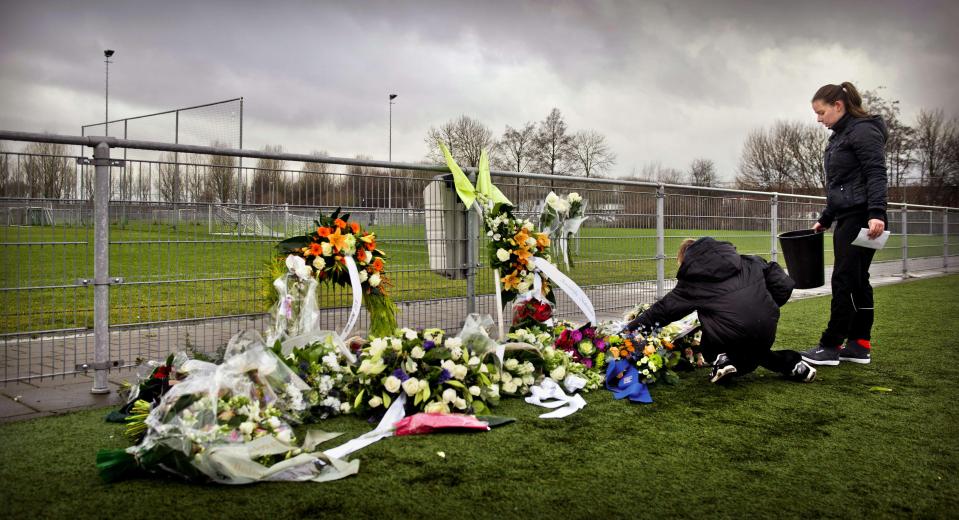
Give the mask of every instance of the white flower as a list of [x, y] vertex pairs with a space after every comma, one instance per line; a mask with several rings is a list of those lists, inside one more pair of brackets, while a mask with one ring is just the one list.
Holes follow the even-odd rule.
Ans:
[[407, 395], [412, 396], [416, 394], [419, 390], [419, 379], [411, 377], [402, 383], [403, 389]]
[[550, 373], [550, 377], [557, 381], [561, 381], [565, 378], [566, 370], [565, 366], [561, 365], [553, 369]]
[[326, 263], [325, 258], [321, 256], [318, 256], [314, 258], [313, 263], [313, 267], [317, 269], [317, 270], [321, 270], [325, 267]]
[[512, 381], [508, 381], [503, 383], [503, 391], [508, 394], [516, 393], [518, 387], [517, 383]]
[[421, 392], [428, 388], [429, 384], [427, 380], [423, 379], [418, 381], [418, 391]]
[[532, 247], [536, 246], [537, 240], [533, 237], [528, 237], [525, 242], [525, 243], [528, 247]]
[[268, 418], [267, 423], [271, 429], [276, 430], [281, 426], [281, 422], [280, 421], [277, 417], [273, 416], [273, 417]]
[[458, 380], [462, 380], [467, 376], [468, 370], [465, 365], [456, 365], [452, 374], [454, 378]]
[[328, 242], [325, 242], [321, 243], [321, 251], [324, 256], [329, 256], [332, 254], [333, 248], [332, 250], [332, 245]]
[[284, 429], [276, 434], [276, 439], [281, 442], [288, 444], [290, 443], [292, 435], [292, 430], [288, 429]]
[[649, 370], [645, 369], [641, 371], [644, 376], [648, 376], [649, 374]]
[[463, 410], [467, 408], [467, 404], [464, 398], [456, 398], [454, 402], [455, 409], [456, 408], [460, 410]]
[[522, 379], [523, 383], [523, 384], [528, 386], [533, 384], [535, 380], [534, 376], [530, 374], [526, 374], [528, 375], [524, 375]]
[[546, 197], [545, 202], [551, 207], [555, 209], [560, 199], [555, 193], [551, 191]]
[[322, 357], [323, 364], [333, 370], [339, 370], [340, 366], [339, 365], [338, 360], [335, 354], [331, 352], [326, 355]]
[[582, 200], [582, 197], [576, 192], [571, 192], [567, 197], [568, 201], [572, 203], [578, 202]]
[[479, 396], [481, 392], [481, 390], [478, 386], [474, 385], [470, 386], [468, 390], [471, 395], [475, 396]]
[[396, 338], [391, 338], [390, 343], [392, 347], [395, 351], [401, 351], [402, 349], [402, 342], [400, 339]]
[[405, 338], [408, 340], [413, 340], [417, 338], [417, 333], [413, 330], [408, 328], [405, 328], [401, 329], [403, 333]]
[[360, 367], [356, 370], [360, 373], [371, 375], [377, 374], [381, 372], [385, 369], [385, 365], [382, 359], [377, 359], [373, 360], [369, 359], [364, 359], [361, 363]]
[[345, 246], [341, 251], [346, 255], [353, 255], [356, 250], [356, 239], [355, 235], [347, 234], [344, 240]]
[[459, 346], [449, 347], [450, 353], [453, 359], [461, 359], [463, 354], [463, 349]]
[[501, 261], [502, 262], [506, 262], [510, 257], [510, 252], [505, 249], [501, 248], [499, 248], [496, 253], [497, 259]]
[[509, 358], [504, 362], [504, 366], [507, 370], [514, 371], [519, 365], [519, 363], [517, 359], [513, 358]]
[[371, 341], [370, 346], [369, 352], [372, 357], [380, 357], [388, 345], [384, 338], [376, 338]]
[[373, 257], [373, 253], [367, 250], [363, 250], [361, 254], [363, 264], [364, 263], [369, 263], [372, 261]]
[[481, 364], [479, 369], [480, 373], [488, 373], [488, 368], [486, 364]]
[[425, 351], [420, 346], [416, 346], [411, 350], [410, 354], [410, 358], [411, 357], [414, 359], [421, 359], [425, 356]]
[[381, 282], [381, 278], [379, 273], [374, 273], [373, 275], [369, 277], [369, 284], [373, 287], [377, 287]]
[[449, 409], [446, 403], [442, 402], [435, 401], [428, 404], [423, 410], [427, 413], [438, 413], [447, 414], [449, 413]]
[[534, 226], [532, 222], [528, 219], [523, 222], [522, 227], [524, 230], [528, 232], [533, 230]]
[[346, 414], [350, 412], [351, 408], [350, 404], [345, 402], [340, 404], [339, 409], [341, 413]]
[[480, 360], [477, 356], [473, 356], [471, 357], [470, 357], [467, 364], [471, 367], [475, 367], [479, 365], [480, 361]]
[[497, 233], [493, 235], [493, 240], [496, 242], [500, 241], [502, 238], [501, 234]]
[[523, 281], [524, 282], [520, 282], [517, 286], [517, 290], [519, 293], [523, 293], [529, 290], [531, 285], [529, 282]]
[[376, 408], [380, 406], [383, 402], [381, 398], [378, 396], [374, 396], [373, 398], [369, 399], [368, 404], [371, 408]]
[[457, 337], [453, 337], [445, 339], [445, 346], [450, 349], [457, 348], [462, 346], [462, 339]]
[[448, 388], [442, 393], [442, 398], [445, 403], [450, 403], [456, 400], [458, 396], [456, 391], [452, 388]]
[[499, 385], [497, 384], [493, 384], [488, 387], [488, 394], [491, 398], [495, 398], [499, 397]]
[[255, 424], [251, 421], [247, 421], [240, 424], [238, 428], [244, 435], [250, 435], [255, 428]]
[[494, 234], [492, 230], [490, 230], [487, 232], [487, 236], [489, 237], [493, 237]]
[[388, 392], [393, 393], [397, 393], [400, 388], [402, 383], [397, 377], [390, 375], [383, 381], [384, 387]]
[[513, 376], [508, 372], [503, 371], [500, 375], [501, 380], [504, 384], [510, 382], [513, 378]]
[[365, 270], [360, 270], [359, 273], [359, 278], [361, 283], [365, 282], [368, 280], [369, 276], [368, 272]]

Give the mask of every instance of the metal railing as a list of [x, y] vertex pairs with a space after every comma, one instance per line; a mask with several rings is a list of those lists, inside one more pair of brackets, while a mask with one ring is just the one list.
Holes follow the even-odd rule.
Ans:
[[[313, 217], [340, 207], [374, 231], [387, 256], [392, 295], [400, 309], [399, 323], [406, 326], [457, 329], [468, 312], [494, 312], [492, 275], [484, 266], [485, 246], [475, 214], [458, 205], [444, 209], [444, 214], [463, 213], [467, 231], [444, 238], [428, 234], [424, 190], [449, 169], [440, 166], [170, 144], [99, 137], [80, 137], [0, 131], [0, 140], [77, 145], [94, 148], [93, 158], [62, 156], [48, 162], [75, 181], [68, 192], [43, 191], [38, 179], [46, 174], [34, 155], [10, 152], [0, 154], [0, 165], [6, 165], [0, 186], [0, 261], [4, 266], [0, 286], [0, 333], [4, 358], [0, 382], [94, 372], [94, 392], [107, 391], [107, 371], [186, 349], [212, 353], [239, 329], [266, 325], [267, 263], [279, 238], [307, 231]], [[492, 179], [523, 215], [534, 219], [537, 206], [549, 192], [579, 192], [587, 202], [587, 221], [571, 247], [574, 264], [568, 275], [586, 290], [598, 311], [616, 311], [661, 297], [674, 284], [671, 257], [683, 238], [709, 235], [733, 242], [742, 253], [778, 259], [776, 236], [781, 232], [811, 227], [825, 199], [819, 197], [602, 179], [591, 179], [495, 171]], [[890, 243], [876, 255], [876, 266], [907, 276], [911, 270], [950, 268], [957, 265], [948, 245], [959, 224], [959, 209], [890, 204]], [[335, 330], [345, 321], [350, 295], [344, 290], [325, 288], [322, 295], [323, 325]], [[444, 270], [431, 269], [429, 255], [450, 239], [465, 250], [458, 264]], [[115, 160], [110, 153], [117, 148], [173, 152], [177, 161]], [[575, 307], [561, 294], [556, 314], [574, 318]], [[271, 161], [268, 167], [239, 166], [239, 157]]]

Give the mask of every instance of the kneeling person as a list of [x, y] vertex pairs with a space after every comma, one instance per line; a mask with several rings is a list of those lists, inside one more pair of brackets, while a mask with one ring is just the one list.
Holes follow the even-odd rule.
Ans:
[[776, 262], [767, 262], [759, 256], [740, 255], [732, 244], [705, 237], [697, 240], [688, 239], [681, 244], [677, 257], [679, 264], [676, 287], [626, 326], [629, 330], [647, 329], [668, 324], [696, 311], [702, 326], [701, 345], [705, 359], [713, 364], [711, 379], [714, 383], [754, 371], [760, 365], [797, 381], [810, 382], [815, 379], [816, 370], [803, 361], [799, 353], [791, 350], [772, 351], [781, 306], [787, 302], [795, 285]]

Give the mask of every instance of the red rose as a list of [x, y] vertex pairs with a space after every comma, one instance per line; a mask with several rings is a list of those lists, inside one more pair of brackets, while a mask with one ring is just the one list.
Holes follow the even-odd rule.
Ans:
[[541, 303], [535, 310], [533, 314], [533, 319], [539, 322], [544, 322], [551, 318], [552, 314], [552, 310], [550, 306], [545, 303]]
[[165, 365], [156, 368], [153, 374], [153, 378], [161, 380], [168, 378], [169, 374], [169, 367]]

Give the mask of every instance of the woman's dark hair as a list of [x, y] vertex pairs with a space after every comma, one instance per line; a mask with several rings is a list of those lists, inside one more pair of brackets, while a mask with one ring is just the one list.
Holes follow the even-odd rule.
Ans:
[[844, 82], [839, 85], [829, 84], [823, 86], [817, 90], [811, 101], [820, 101], [830, 104], [834, 104], [838, 101], [843, 101], [845, 108], [852, 116], [857, 118], [868, 117], [869, 115], [862, 106], [862, 98], [853, 84], [849, 82]]

